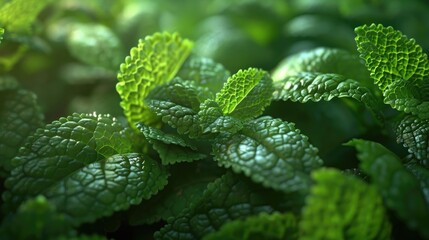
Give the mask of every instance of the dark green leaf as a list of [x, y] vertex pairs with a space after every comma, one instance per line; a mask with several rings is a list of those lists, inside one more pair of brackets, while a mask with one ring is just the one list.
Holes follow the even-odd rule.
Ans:
[[231, 116], [224, 116], [222, 111], [220, 107], [217, 102], [211, 99], [207, 99], [204, 103], [201, 104], [198, 114], [200, 124], [204, 133], [212, 133], [229, 132], [233, 133], [239, 131], [243, 126], [243, 122], [240, 120]]

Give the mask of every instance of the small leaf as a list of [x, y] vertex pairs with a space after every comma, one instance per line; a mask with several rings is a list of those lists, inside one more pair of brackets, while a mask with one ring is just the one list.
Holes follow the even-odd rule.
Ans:
[[301, 134], [299, 130], [295, 129], [294, 124], [285, 122], [279, 119], [273, 119], [269, 117], [261, 117], [249, 123], [239, 132], [235, 134], [230, 134], [226, 133], [219, 136], [216, 140], [213, 146], [213, 152], [216, 160], [220, 165], [228, 168], [230, 167], [236, 172], [242, 172], [256, 182], [268, 187], [285, 192], [290, 192], [307, 189], [310, 184], [310, 178], [309, 173], [322, 165], [322, 161], [317, 154], [318, 150], [309, 143], [307, 137]]
[[360, 56], [364, 60], [372, 78], [381, 90], [385, 90], [389, 85], [397, 81], [410, 81], [411, 85], [421, 81], [428, 76], [429, 70], [429, 63], [426, 55], [420, 46], [416, 43], [414, 39], [409, 39], [399, 31], [396, 30], [391, 27], [385, 27], [380, 24], [373, 24], [369, 25], [364, 25], [356, 28], [355, 31], [357, 35], [355, 38]]
[[406, 115], [402, 120], [396, 129], [397, 141], [403, 144], [404, 147], [408, 148], [408, 152], [412, 154], [418, 160], [420, 164], [429, 168], [429, 119], [421, 119], [415, 116], [411, 115]]
[[35, 21], [40, 12], [52, 1], [50, 0], [12, 0], [7, 2], [2, 6], [0, 6], [0, 25], [9, 31], [20, 32], [26, 32], [30, 31], [30, 27]]
[[206, 87], [214, 94], [220, 91], [224, 84], [230, 76], [229, 71], [225, 69], [223, 65], [215, 62], [211, 59], [202, 57], [192, 56], [186, 60], [177, 74], [177, 76], [182, 78], [182, 79], [195, 81], [199, 86]]
[[419, 181], [403, 166], [399, 158], [393, 153], [380, 144], [374, 142], [357, 139], [347, 142], [347, 145], [356, 147], [358, 153], [358, 157], [361, 162], [360, 166], [371, 178], [373, 182], [381, 193], [388, 207], [394, 210], [397, 214], [410, 228], [418, 230], [424, 237], [429, 237], [429, 230], [427, 227], [429, 224], [429, 203], [426, 201], [421, 189]]
[[209, 184], [201, 199], [189, 208], [185, 209], [182, 213], [174, 218], [169, 219], [164, 227], [154, 235], [155, 239], [161, 239], [165, 240], [172, 239], [178, 240], [191, 239], [200, 239], [207, 234], [216, 231], [225, 223], [231, 220], [242, 218], [264, 212], [270, 213], [276, 210], [282, 210], [282, 206], [286, 201], [284, 197], [279, 193], [272, 191], [266, 189], [247, 181], [238, 175], [228, 173], [215, 181]]
[[217, 240], [219, 239], [228, 240], [243, 239], [241, 240], [262, 239], [278, 240], [291, 239], [298, 240], [298, 227], [297, 221], [294, 215], [289, 213], [282, 214], [277, 212], [271, 213], [273, 214], [262, 213], [258, 215], [248, 217], [242, 220], [240, 219], [228, 222], [221, 227], [219, 231], [206, 235], [202, 240]]
[[134, 140], [130, 135], [131, 130], [122, 126], [117, 120], [107, 115], [100, 115], [74, 114], [66, 118], [62, 118], [37, 131], [33, 136], [29, 138], [17, 157], [13, 159], [14, 168], [5, 185], [8, 190], [4, 195], [5, 202], [12, 208], [29, 198], [42, 194], [55, 205], [59, 212], [66, 214], [76, 224], [93, 221], [100, 217], [109, 215], [114, 211], [122, 210], [128, 208], [130, 204], [139, 204], [143, 197], [147, 199], [164, 187], [167, 181], [167, 171], [155, 161], [136, 153], [129, 153], [133, 148]]
[[130, 50], [130, 54], [121, 65], [118, 77], [119, 81], [116, 88], [122, 100], [121, 105], [128, 120], [133, 127], [138, 121], [150, 125], [158, 121], [148, 110], [144, 102], [144, 100], [152, 89], [157, 86], [165, 83], [169, 81], [173, 78], [188, 55], [193, 43], [186, 39], [182, 39], [178, 34], [161, 33], [157, 33], [144, 39], [140, 39], [138, 45]]
[[315, 180], [315, 184], [311, 188], [310, 193], [306, 200], [307, 204], [302, 211], [302, 218], [299, 224], [300, 232], [300, 239], [304, 240], [323, 239], [374, 239], [378, 240], [385, 239], [390, 239], [391, 227], [386, 212], [383, 205], [383, 201], [376, 188], [366, 184], [358, 178], [349, 175], [345, 175], [335, 169], [321, 169], [313, 172], [311, 177]]
[[211, 99], [209, 99], [200, 105], [200, 110], [198, 113], [199, 121], [204, 133], [217, 133], [226, 132], [235, 133], [243, 128], [243, 122], [240, 120], [231, 116], [224, 116], [222, 111], [220, 107], [217, 102]]

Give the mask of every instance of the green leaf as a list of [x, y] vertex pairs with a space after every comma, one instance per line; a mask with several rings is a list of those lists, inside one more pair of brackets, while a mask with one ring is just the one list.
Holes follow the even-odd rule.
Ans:
[[348, 79], [341, 75], [337, 74], [309, 72], [302, 72], [291, 76], [287, 76], [281, 80], [275, 82], [274, 87], [273, 99], [276, 100], [292, 100], [291, 101], [304, 103], [308, 101], [318, 102], [319, 101], [329, 101], [334, 98], [341, 98], [346, 97], [355, 99], [360, 102], [364, 103], [379, 120], [384, 119], [380, 112], [381, 106], [381, 102], [374, 96], [370, 90], [362, 86], [362, 84], [352, 79]]
[[185, 209], [182, 213], [174, 218], [169, 219], [164, 227], [154, 235], [155, 239], [173, 239], [177, 240], [192, 239], [200, 239], [207, 234], [216, 231], [225, 223], [231, 220], [242, 218], [264, 212], [270, 213], [276, 210], [281, 210], [286, 201], [284, 197], [279, 193], [268, 190], [258, 185], [255, 185], [240, 176], [228, 173], [223, 176], [212, 183], [209, 184], [201, 199], [189, 208]]
[[213, 146], [213, 152], [216, 160], [220, 165], [228, 168], [230, 167], [237, 173], [241, 172], [250, 177], [254, 181], [268, 187], [285, 192], [290, 192], [308, 189], [311, 183], [309, 173], [322, 165], [322, 161], [317, 154], [318, 150], [309, 143], [307, 137], [301, 134], [299, 130], [295, 128], [293, 123], [288, 123], [278, 119], [273, 119], [267, 116], [254, 120], [249, 123], [239, 132], [235, 134], [226, 133], [219, 136], [216, 140]]
[[243, 239], [241, 240], [262, 239], [278, 240], [291, 239], [298, 239], [298, 227], [297, 221], [294, 215], [289, 213], [282, 214], [282, 213], [275, 212], [271, 214], [263, 213], [257, 215], [248, 217], [242, 220], [235, 220], [227, 223], [222, 226], [219, 231], [206, 235], [202, 240], [215, 240], [219, 239], [228, 240]]
[[222, 88], [224, 84], [230, 76], [230, 72], [224, 68], [224, 66], [220, 64], [215, 62], [211, 59], [202, 57], [195, 56], [191, 56], [186, 60], [177, 74], [177, 76], [183, 79], [188, 80], [193, 80], [200, 86], [209, 88], [213, 94], [219, 92]]
[[2, 224], [0, 230], [0, 238], [5, 240], [22, 239], [33, 239], [37, 240], [48, 239], [58, 239], [60, 236], [73, 234], [72, 224], [67, 219], [64, 215], [57, 212], [54, 206], [53, 206], [42, 196], [38, 196], [25, 202], [19, 207], [16, 213], [10, 217], [5, 219]]
[[358, 240], [363, 239], [390, 239], [391, 227], [384, 207], [382, 198], [375, 187], [366, 184], [361, 180], [352, 176], [342, 174], [339, 170], [333, 169], [320, 169], [312, 173], [312, 177], [316, 182], [312, 187], [309, 195], [306, 200], [306, 204], [302, 211], [302, 218], [299, 224], [300, 234], [300, 239], [304, 240], [323, 239], [354, 239]]
[[218, 103], [211, 99], [209, 99], [200, 105], [200, 110], [198, 113], [199, 121], [204, 133], [215, 133], [226, 132], [235, 133], [243, 128], [243, 122], [235, 117], [229, 116], [224, 116], [222, 111]]
[[3, 39], [4, 29], [2, 28], [0, 28], [0, 44]]
[[359, 57], [344, 50], [331, 48], [325, 48], [321, 47], [315, 49], [298, 53], [288, 57], [281, 62], [279, 64], [275, 69], [272, 75], [274, 82], [279, 81], [289, 76], [294, 76], [301, 72], [335, 73], [345, 76], [347, 78], [359, 80], [365, 86], [367, 86], [368, 76], [368, 72], [364, 65], [360, 61]]
[[206, 157], [206, 155], [196, 151], [196, 147], [189, 144], [183, 139], [177, 135], [169, 134], [165, 133], [158, 129], [142, 124], [137, 124], [137, 128], [141, 131], [147, 140], [151, 143], [153, 148], [157, 151], [161, 159], [163, 165], [173, 164], [181, 162], [189, 162], [202, 159]]
[[119, 39], [108, 27], [98, 24], [79, 24], [74, 26], [67, 38], [67, 45], [70, 52], [74, 57], [87, 64], [107, 68], [105, 69], [116, 70], [119, 66], [123, 57], [123, 48]]
[[420, 46], [416, 43], [414, 39], [409, 39], [399, 31], [396, 30], [391, 27], [385, 27], [380, 24], [372, 24], [370, 25], [364, 25], [356, 28], [355, 31], [357, 35], [355, 38], [360, 56], [364, 60], [372, 78], [381, 90], [385, 90], [389, 85], [398, 81], [410, 81], [411, 85], [421, 81], [428, 76], [429, 70], [429, 63], [426, 55]]
[[242, 119], [254, 117], [262, 113], [265, 107], [270, 103], [272, 90], [271, 83], [271, 79], [265, 71], [252, 68], [245, 70], [239, 70], [237, 73], [230, 77], [222, 89], [216, 96], [216, 101], [221, 108], [224, 115], [230, 114], [242, 118]]
[[406, 115], [402, 120], [396, 129], [397, 141], [407, 148], [409, 153], [413, 154], [414, 157], [418, 160], [420, 164], [429, 168], [429, 119], [421, 119], [415, 116], [411, 115]]
[[347, 145], [356, 147], [358, 153], [358, 157], [361, 162], [361, 167], [371, 178], [373, 183], [377, 186], [383, 197], [388, 207], [394, 210], [397, 214], [410, 228], [419, 230], [423, 236], [429, 237], [429, 230], [427, 227], [429, 223], [429, 202], [426, 201], [420, 188], [420, 184], [416, 177], [405, 168], [398, 157], [379, 143], [357, 139], [347, 142]]
[[4, 195], [5, 202], [12, 208], [27, 199], [42, 194], [57, 207], [58, 211], [65, 214], [72, 219], [75, 224], [92, 221], [100, 217], [109, 215], [114, 211], [126, 209], [132, 204], [139, 204], [143, 198], [149, 198], [163, 188], [167, 181], [167, 172], [160, 164], [149, 158], [136, 153], [131, 153], [134, 139], [130, 136], [132, 131], [124, 127], [115, 119], [107, 115], [100, 115], [74, 114], [66, 118], [62, 118], [37, 131], [33, 136], [29, 138], [17, 157], [13, 159], [14, 168], [5, 184], [8, 190]]
[[36, 129], [43, 126], [44, 117], [40, 108], [36, 100], [36, 95], [33, 93], [23, 89], [17, 89], [17, 82], [10, 79], [2, 78], [0, 80], [0, 140], [0, 165], [4, 170], [9, 171], [12, 169], [11, 162], [12, 158], [17, 155], [19, 149], [23, 144], [26, 138], [35, 132]]
[[9, 31], [20, 32], [26, 32], [30, 31], [30, 27], [35, 21], [40, 12], [52, 1], [50, 0], [12, 0], [5, 3], [0, 8], [0, 25]]
[[421, 191], [422, 191], [427, 204], [429, 205], [429, 170], [417, 164], [406, 164], [405, 166], [416, 178], [419, 182]]
[[122, 100], [121, 105], [128, 120], [133, 127], [138, 121], [150, 125], [158, 121], [148, 110], [144, 102], [144, 100], [152, 89], [157, 86], [165, 83], [169, 81], [173, 78], [188, 55], [193, 43], [186, 39], [182, 39], [178, 34], [172, 34], [166, 33], [156, 33], [150, 36], [147, 36], [144, 40], [140, 39], [138, 45], [130, 50], [130, 54], [121, 65], [118, 75], [118, 83], [116, 88]]

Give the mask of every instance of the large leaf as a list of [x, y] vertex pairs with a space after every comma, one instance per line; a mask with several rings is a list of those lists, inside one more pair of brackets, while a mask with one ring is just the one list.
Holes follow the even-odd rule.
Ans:
[[427, 227], [429, 224], [429, 202], [426, 201], [421, 189], [419, 180], [409, 171], [403, 166], [399, 158], [393, 153], [380, 144], [374, 142], [356, 139], [346, 144], [356, 147], [361, 164], [360, 167], [370, 176], [373, 183], [377, 186], [383, 197], [388, 207], [394, 210], [401, 219], [411, 228], [419, 230], [422, 235], [429, 237], [429, 230]]
[[221, 166], [230, 167], [236, 172], [241, 172], [250, 177], [254, 181], [262, 184], [267, 187], [287, 192], [307, 189], [311, 183], [309, 173], [322, 165], [322, 161], [317, 154], [318, 150], [309, 143], [307, 137], [301, 134], [299, 130], [294, 127], [294, 124], [285, 122], [279, 119], [273, 119], [270, 117], [262, 117], [248, 123], [242, 130], [235, 134], [225, 133], [219, 136], [213, 146], [213, 152], [216, 160]]
[[47, 199], [55, 205], [59, 212], [63, 213], [72, 219], [74, 223], [90, 222], [102, 216], [109, 216], [112, 212], [128, 208], [130, 204], [139, 204], [143, 198], [148, 198], [163, 188], [167, 181], [167, 173], [163, 167], [155, 161], [136, 153], [131, 153], [134, 144], [130, 129], [123, 127], [117, 120], [106, 115], [98, 115], [74, 114], [66, 118], [62, 118], [37, 131], [33, 136], [29, 138], [17, 157], [13, 159], [14, 168], [5, 184], [8, 191], [3, 195], [7, 205], [13, 208], [25, 200], [40, 194], [44, 195]]
[[35, 21], [40, 12], [45, 8], [47, 4], [53, 0], [12, 0], [7, 2], [2, 6], [0, 8], [0, 25], [9, 31], [20, 32], [25, 32], [29, 31], [31, 26]]
[[312, 177], [316, 182], [311, 188], [310, 194], [306, 200], [307, 204], [302, 211], [302, 218], [299, 224], [300, 230], [300, 239], [304, 240], [323, 239], [373, 239], [375, 240], [390, 239], [391, 227], [384, 207], [382, 198], [375, 187], [368, 185], [361, 180], [353, 176], [343, 174], [339, 171], [335, 169], [323, 169], [312, 172]]
[[223, 176], [212, 183], [209, 184], [201, 199], [189, 208], [185, 209], [182, 213], [174, 218], [170, 218], [165, 226], [153, 236], [157, 239], [161, 239], [165, 240], [170, 239], [178, 240], [191, 239], [200, 239], [207, 234], [216, 231], [225, 223], [231, 220], [242, 218], [264, 212], [270, 213], [276, 210], [281, 210], [287, 201], [280, 193], [274, 192], [253, 184], [240, 176], [228, 173]]
[[138, 122], [142, 122], [146, 124], [151, 124], [157, 121], [155, 116], [149, 112], [144, 102], [144, 100], [151, 90], [158, 85], [164, 84], [173, 78], [188, 55], [193, 43], [186, 39], [182, 39], [178, 34], [161, 33], [157, 33], [151, 36], [147, 36], [144, 40], [140, 39], [138, 45], [130, 50], [130, 55], [126, 57], [125, 62], [121, 64], [118, 76], [119, 81], [116, 88], [122, 100], [120, 105], [124, 110], [125, 115], [132, 126]]

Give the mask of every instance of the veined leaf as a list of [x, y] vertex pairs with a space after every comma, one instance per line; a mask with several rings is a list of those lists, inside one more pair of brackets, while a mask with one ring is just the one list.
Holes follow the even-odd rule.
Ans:
[[411, 115], [407, 115], [402, 120], [396, 129], [397, 141], [403, 144], [404, 147], [408, 148], [408, 152], [412, 154], [419, 162], [422, 165], [429, 167], [429, 119], [421, 119], [415, 116]]
[[333, 98], [339, 98], [346, 97], [355, 99], [360, 102], [364, 103], [379, 120], [383, 120], [380, 112], [381, 104], [376, 97], [372, 94], [370, 90], [362, 86], [362, 84], [352, 79], [348, 79], [342, 75], [329, 73], [306, 72], [302, 72], [292, 76], [287, 76], [281, 80], [275, 82], [274, 87], [273, 100], [290, 100], [296, 102], [296, 101], [304, 103], [308, 101], [312, 101], [317, 102], [322, 100], [329, 101]]
[[35, 22], [35, 20], [39, 14], [52, 0], [11, 0], [0, 7], [0, 25], [9, 31], [20, 32], [26, 32], [30, 30], [30, 26]]
[[199, 86], [206, 87], [214, 94], [220, 91], [227, 80], [230, 76], [230, 72], [224, 68], [224, 66], [220, 64], [215, 62], [211, 59], [202, 57], [194, 56], [190, 56], [184, 63], [177, 74], [177, 76], [182, 78], [182, 79], [195, 81]]
[[253, 68], [250, 68], [246, 70], [240, 70], [235, 74], [229, 78], [224, 86], [216, 96], [216, 101], [221, 108], [224, 115], [230, 114], [242, 118], [242, 119], [249, 118], [259, 115], [263, 111], [264, 107], [270, 103], [272, 90], [271, 84], [271, 80], [267, 73], [264, 71]]
[[244, 240], [259, 239], [282, 240], [287, 239], [289, 240], [298, 239], [298, 227], [297, 221], [294, 215], [289, 213], [281, 213], [275, 212], [271, 214], [263, 213], [257, 215], [248, 217], [243, 220], [238, 219], [227, 223], [222, 226], [219, 231], [206, 235], [202, 240], [216, 240], [220, 239], [227, 240], [233, 240], [240, 239]]
[[307, 137], [301, 134], [299, 130], [294, 128], [294, 124], [285, 122], [279, 119], [273, 119], [270, 117], [262, 117], [250, 122], [239, 132], [235, 134], [224, 133], [217, 138], [213, 146], [213, 152], [216, 160], [220, 165], [228, 168], [230, 167], [236, 172], [241, 172], [248, 176], [254, 181], [268, 187], [285, 192], [290, 192], [308, 189], [310, 182], [310, 178], [309, 173], [322, 165], [322, 161], [317, 154], [318, 150], [309, 143]]
[[115, 119], [107, 115], [100, 115], [74, 114], [66, 118], [62, 118], [47, 125], [43, 129], [39, 129], [33, 136], [29, 138], [17, 157], [13, 159], [14, 168], [5, 185], [8, 190], [4, 195], [5, 203], [13, 208], [25, 200], [40, 194], [44, 196], [55, 205], [59, 212], [63, 213], [72, 219], [75, 224], [92, 221], [100, 217], [109, 215], [114, 211], [122, 210], [128, 208], [130, 204], [138, 204], [144, 198], [148, 198], [163, 188], [167, 181], [167, 171], [155, 161], [136, 153], [130, 153], [133, 149], [133, 140], [130, 136], [132, 131], [124, 127]]
[[191, 239], [200, 239], [207, 234], [216, 231], [225, 223], [231, 220], [237, 219], [264, 212], [270, 213], [276, 210], [282, 210], [282, 206], [286, 201], [280, 193], [268, 190], [258, 185], [255, 185], [240, 176], [228, 173], [223, 176], [212, 183], [209, 184], [201, 199], [189, 208], [185, 209], [180, 215], [175, 218], [170, 218], [165, 226], [154, 235], [155, 239], [161, 239], [165, 240], [172, 239], [178, 240]]
[[355, 38], [360, 56], [364, 60], [372, 78], [381, 90], [385, 90], [389, 85], [398, 81], [410, 81], [411, 85], [421, 81], [428, 76], [429, 70], [429, 63], [426, 55], [420, 46], [416, 43], [414, 39], [409, 39], [399, 31], [396, 30], [391, 27], [385, 27], [380, 24], [373, 24], [369, 25], [364, 25], [356, 28], [355, 31], [357, 35]]
[[27, 137], [34, 133], [36, 129], [43, 126], [44, 117], [40, 108], [36, 101], [36, 97], [34, 93], [28, 91], [23, 89], [19, 89], [17, 82], [6, 78], [1, 78], [0, 81], [0, 138], [0, 165], [4, 170], [9, 171], [12, 169], [11, 162], [12, 158], [17, 155], [19, 149], [22, 145]]
[[419, 181], [403, 166], [399, 158], [393, 153], [380, 144], [374, 142], [356, 139], [346, 144], [355, 147], [358, 152], [358, 157], [361, 162], [360, 166], [371, 178], [373, 183], [377, 186], [383, 197], [388, 207], [394, 210], [407, 224], [411, 228], [419, 230], [422, 235], [428, 237], [429, 235], [429, 230], [427, 227], [429, 224], [429, 202], [426, 201], [421, 189]]
[[224, 116], [222, 111], [218, 103], [212, 99], [208, 99], [203, 103], [201, 104], [200, 109], [198, 113], [199, 121], [203, 131], [203, 133], [215, 133], [226, 132], [235, 133], [243, 128], [243, 121], [240, 120], [231, 116]]
[[383, 200], [375, 187], [366, 184], [358, 178], [348, 175], [344, 175], [340, 171], [333, 169], [321, 169], [313, 172], [312, 177], [315, 182], [306, 201], [307, 203], [302, 212], [302, 218], [299, 224], [300, 232], [300, 239], [304, 240], [323, 239], [374, 239], [378, 240], [385, 239], [390, 239], [391, 227], [385, 210], [383, 204]]
[[69, 34], [67, 40], [68, 49], [73, 56], [83, 62], [91, 65], [98, 66], [111, 70], [116, 70], [119, 66], [123, 56], [123, 48], [119, 39], [108, 27], [98, 24], [77, 24]]
[[125, 63], [121, 64], [118, 76], [119, 81], [116, 88], [122, 99], [121, 106], [124, 110], [125, 116], [133, 127], [138, 121], [150, 125], [156, 122], [156, 117], [149, 112], [144, 102], [144, 100], [151, 90], [158, 85], [164, 84], [173, 78], [188, 55], [193, 43], [186, 39], [182, 39], [178, 34], [161, 33], [157, 33], [147, 37], [143, 40], [141, 39], [136, 47], [132, 48], [129, 56], [125, 58]]

